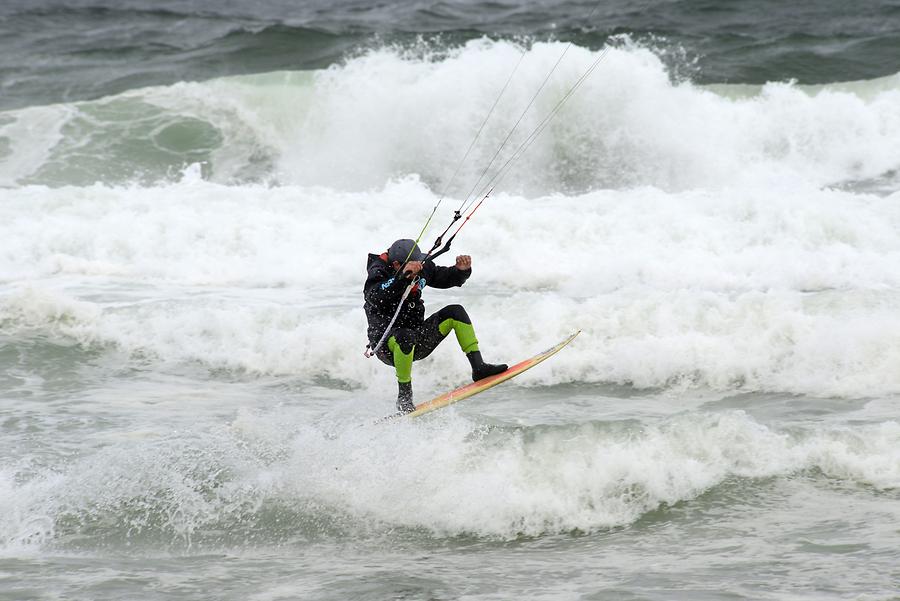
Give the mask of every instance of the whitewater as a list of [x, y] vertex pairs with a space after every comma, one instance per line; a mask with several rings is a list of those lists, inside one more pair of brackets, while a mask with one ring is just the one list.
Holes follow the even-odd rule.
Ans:
[[[425, 291], [427, 310], [461, 302], [472, 316], [487, 360], [516, 362], [579, 330], [583, 333], [562, 354], [502, 387], [421, 421], [371, 425], [394, 407], [393, 371], [363, 356], [366, 341], [362, 297], [366, 255], [419, 232], [514, 65], [525, 54], [516, 77], [443, 203], [423, 247], [444, 227], [566, 45], [476, 39], [453, 49], [378, 47], [316, 71], [280, 71], [142, 88], [96, 99], [0, 111], [0, 429], [0, 581], [13, 598], [121, 598], [128, 577], [166, 598], [192, 597], [217, 578], [224, 598], [384, 598], [399, 591], [445, 598], [585, 598], [602, 583], [615, 597], [691, 599], [725, 592], [739, 598], [890, 598], [899, 589], [900, 411], [900, 74], [872, 80], [809, 86], [792, 83], [698, 85], [676, 76], [661, 50], [621, 38], [462, 231], [451, 252], [473, 256], [473, 277], [463, 288]], [[532, 132], [600, 52], [574, 45], [521, 125], [515, 143]], [[449, 341], [413, 368], [418, 401], [465, 382], [467, 363]], [[529, 577], [536, 572], [551, 574], [543, 587]]]

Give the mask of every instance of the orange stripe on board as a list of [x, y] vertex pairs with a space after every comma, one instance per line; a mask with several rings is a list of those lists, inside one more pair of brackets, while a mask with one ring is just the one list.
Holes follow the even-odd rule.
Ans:
[[416, 410], [405, 415], [408, 417], [416, 417], [462, 400], [497, 385], [518, 375], [547, 359], [558, 352], [573, 340], [581, 332], [579, 330], [560, 343], [544, 352], [514, 365], [503, 372], [478, 381], [459, 388], [416, 406]]

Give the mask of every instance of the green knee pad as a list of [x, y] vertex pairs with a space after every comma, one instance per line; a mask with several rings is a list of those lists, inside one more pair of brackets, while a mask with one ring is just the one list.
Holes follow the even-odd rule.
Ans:
[[439, 324], [439, 330], [442, 336], [447, 336], [451, 329], [455, 332], [457, 340], [464, 353], [467, 353], [479, 350], [478, 343], [472, 324], [465, 323], [451, 318], [443, 321]]
[[401, 349], [394, 336], [390, 336], [387, 343], [388, 349], [392, 352], [395, 369], [398, 382], [407, 383], [411, 381], [411, 374], [415, 347], [412, 348], [409, 353], [404, 353]]

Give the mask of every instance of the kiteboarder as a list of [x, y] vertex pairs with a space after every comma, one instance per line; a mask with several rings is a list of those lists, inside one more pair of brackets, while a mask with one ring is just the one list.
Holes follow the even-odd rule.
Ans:
[[[457, 304], [445, 306], [426, 319], [422, 291], [426, 286], [444, 289], [463, 285], [471, 274], [471, 257], [467, 255], [457, 256], [455, 265], [450, 267], [438, 266], [420, 250], [413, 239], [402, 239], [394, 242], [385, 254], [368, 254], [367, 277], [364, 287], [365, 310], [368, 322], [369, 347], [382, 362], [395, 368], [398, 384], [397, 409], [402, 412], [414, 411], [411, 375], [413, 361], [427, 357], [452, 330], [471, 365], [473, 382], [506, 371], [508, 365], [484, 363], [471, 320], [463, 307]], [[404, 292], [411, 286], [410, 290], [404, 299]], [[382, 340], [389, 326], [388, 336]]]

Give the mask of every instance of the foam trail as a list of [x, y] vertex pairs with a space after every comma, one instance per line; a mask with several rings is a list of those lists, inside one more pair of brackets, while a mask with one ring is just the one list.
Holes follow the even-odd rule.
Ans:
[[40, 169], [52, 157], [52, 151], [63, 139], [63, 126], [71, 118], [72, 108], [65, 106], [51, 106], [49, 107], [34, 107], [14, 112], [13, 116], [0, 114], [0, 150], [4, 142], [7, 147], [0, 155], [0, 187], [13, 186], [19, 181], [27, 178]]

